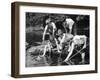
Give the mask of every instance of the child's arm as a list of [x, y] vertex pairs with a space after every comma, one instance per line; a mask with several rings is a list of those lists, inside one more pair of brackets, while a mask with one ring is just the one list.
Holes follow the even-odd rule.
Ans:
[[42, 39], [44, 42], [46, 32], [48, 27], [46, 24], [46, 27], [45, 27]]

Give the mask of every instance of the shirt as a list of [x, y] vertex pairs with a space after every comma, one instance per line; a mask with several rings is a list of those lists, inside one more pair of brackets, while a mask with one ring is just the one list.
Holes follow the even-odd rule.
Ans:
[[74, 25], [74, 20], [70, 19], [72, 18], [68, 18], [64, 21], [66, 21], [66, 23], [65, 27], [69, 27], [67, 28], [72, 29], [73, 23]]
[[54, 29], [56, 29], [56, 27], [54, 23], [52, 22], [49, 24], [45, 26], [49, 26], [48, 27], [46, 32], [52, 34]]

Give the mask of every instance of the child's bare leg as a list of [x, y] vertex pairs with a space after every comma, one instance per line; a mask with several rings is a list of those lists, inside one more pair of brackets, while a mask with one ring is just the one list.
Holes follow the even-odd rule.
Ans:
[[85, 61], [85, 52], [83, 53], [81, 53], [82, 63], [86, 62]]
[[44, 48], [43, 54], [42, 57], [44, 57], [46, 53], [47, 49], [47, 44]]
[[72, 43], [71, 46], [70, 51], [68, 55], [64, 61], [64, 62], [68, 61], [69, 57], [71, 56], [74, 49], [74, 43]]

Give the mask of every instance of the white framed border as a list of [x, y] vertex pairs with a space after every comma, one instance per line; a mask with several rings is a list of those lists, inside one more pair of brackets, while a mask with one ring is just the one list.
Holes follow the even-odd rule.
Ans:
[[[32, 6], [20, 6], [19, 9], [20, 14], [19, 19], [20, 23], [19, 25], [20, 35], [18, 36], [20, 36], [19, 40], [20, 38], [19, 49], [20, 47], [19, 56], [19, 61], [20, 59], [19, 64], [20, 65], [19, 67], [20, 71], [19, 69], [19, 74], [37, 74], [48, 73], [63, 72], [71, 72], [80, 71], [84, 71], [95, 70], [95, 10], [89, 9], [91, 10], [86, 9], [82, 9], [66, 8], [62, 8], [52, 7], [48, 7]], [[44, 67], [32, 67], [26, 68], [25, 65], [25, 33], [26, 35], [25, 30], [26, 26], [25, 19], [26, 18], [25, 15], [26, 12], [31, 12], [35, 13], [33, 12], [37, 13], [35, 12], [40, 13], [56, 13], [61, 14], [59, 13], [64, 14], [77, 14], [86, 15], [90, 15], [90, 64], [88, 65], [79, 65], [63, 66], [58, 66], [50, 67], [52, 66]]]

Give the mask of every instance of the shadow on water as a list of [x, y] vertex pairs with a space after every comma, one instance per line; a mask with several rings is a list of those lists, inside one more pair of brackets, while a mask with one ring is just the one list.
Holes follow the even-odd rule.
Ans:
[[41, 30], [34, 30], [30, 33], [26, 33], [26, 42], [27, 42], [31, 45], [35, 46], [39, 45], [35, 42], [42, 42], [42, 37], [43, 31]]

